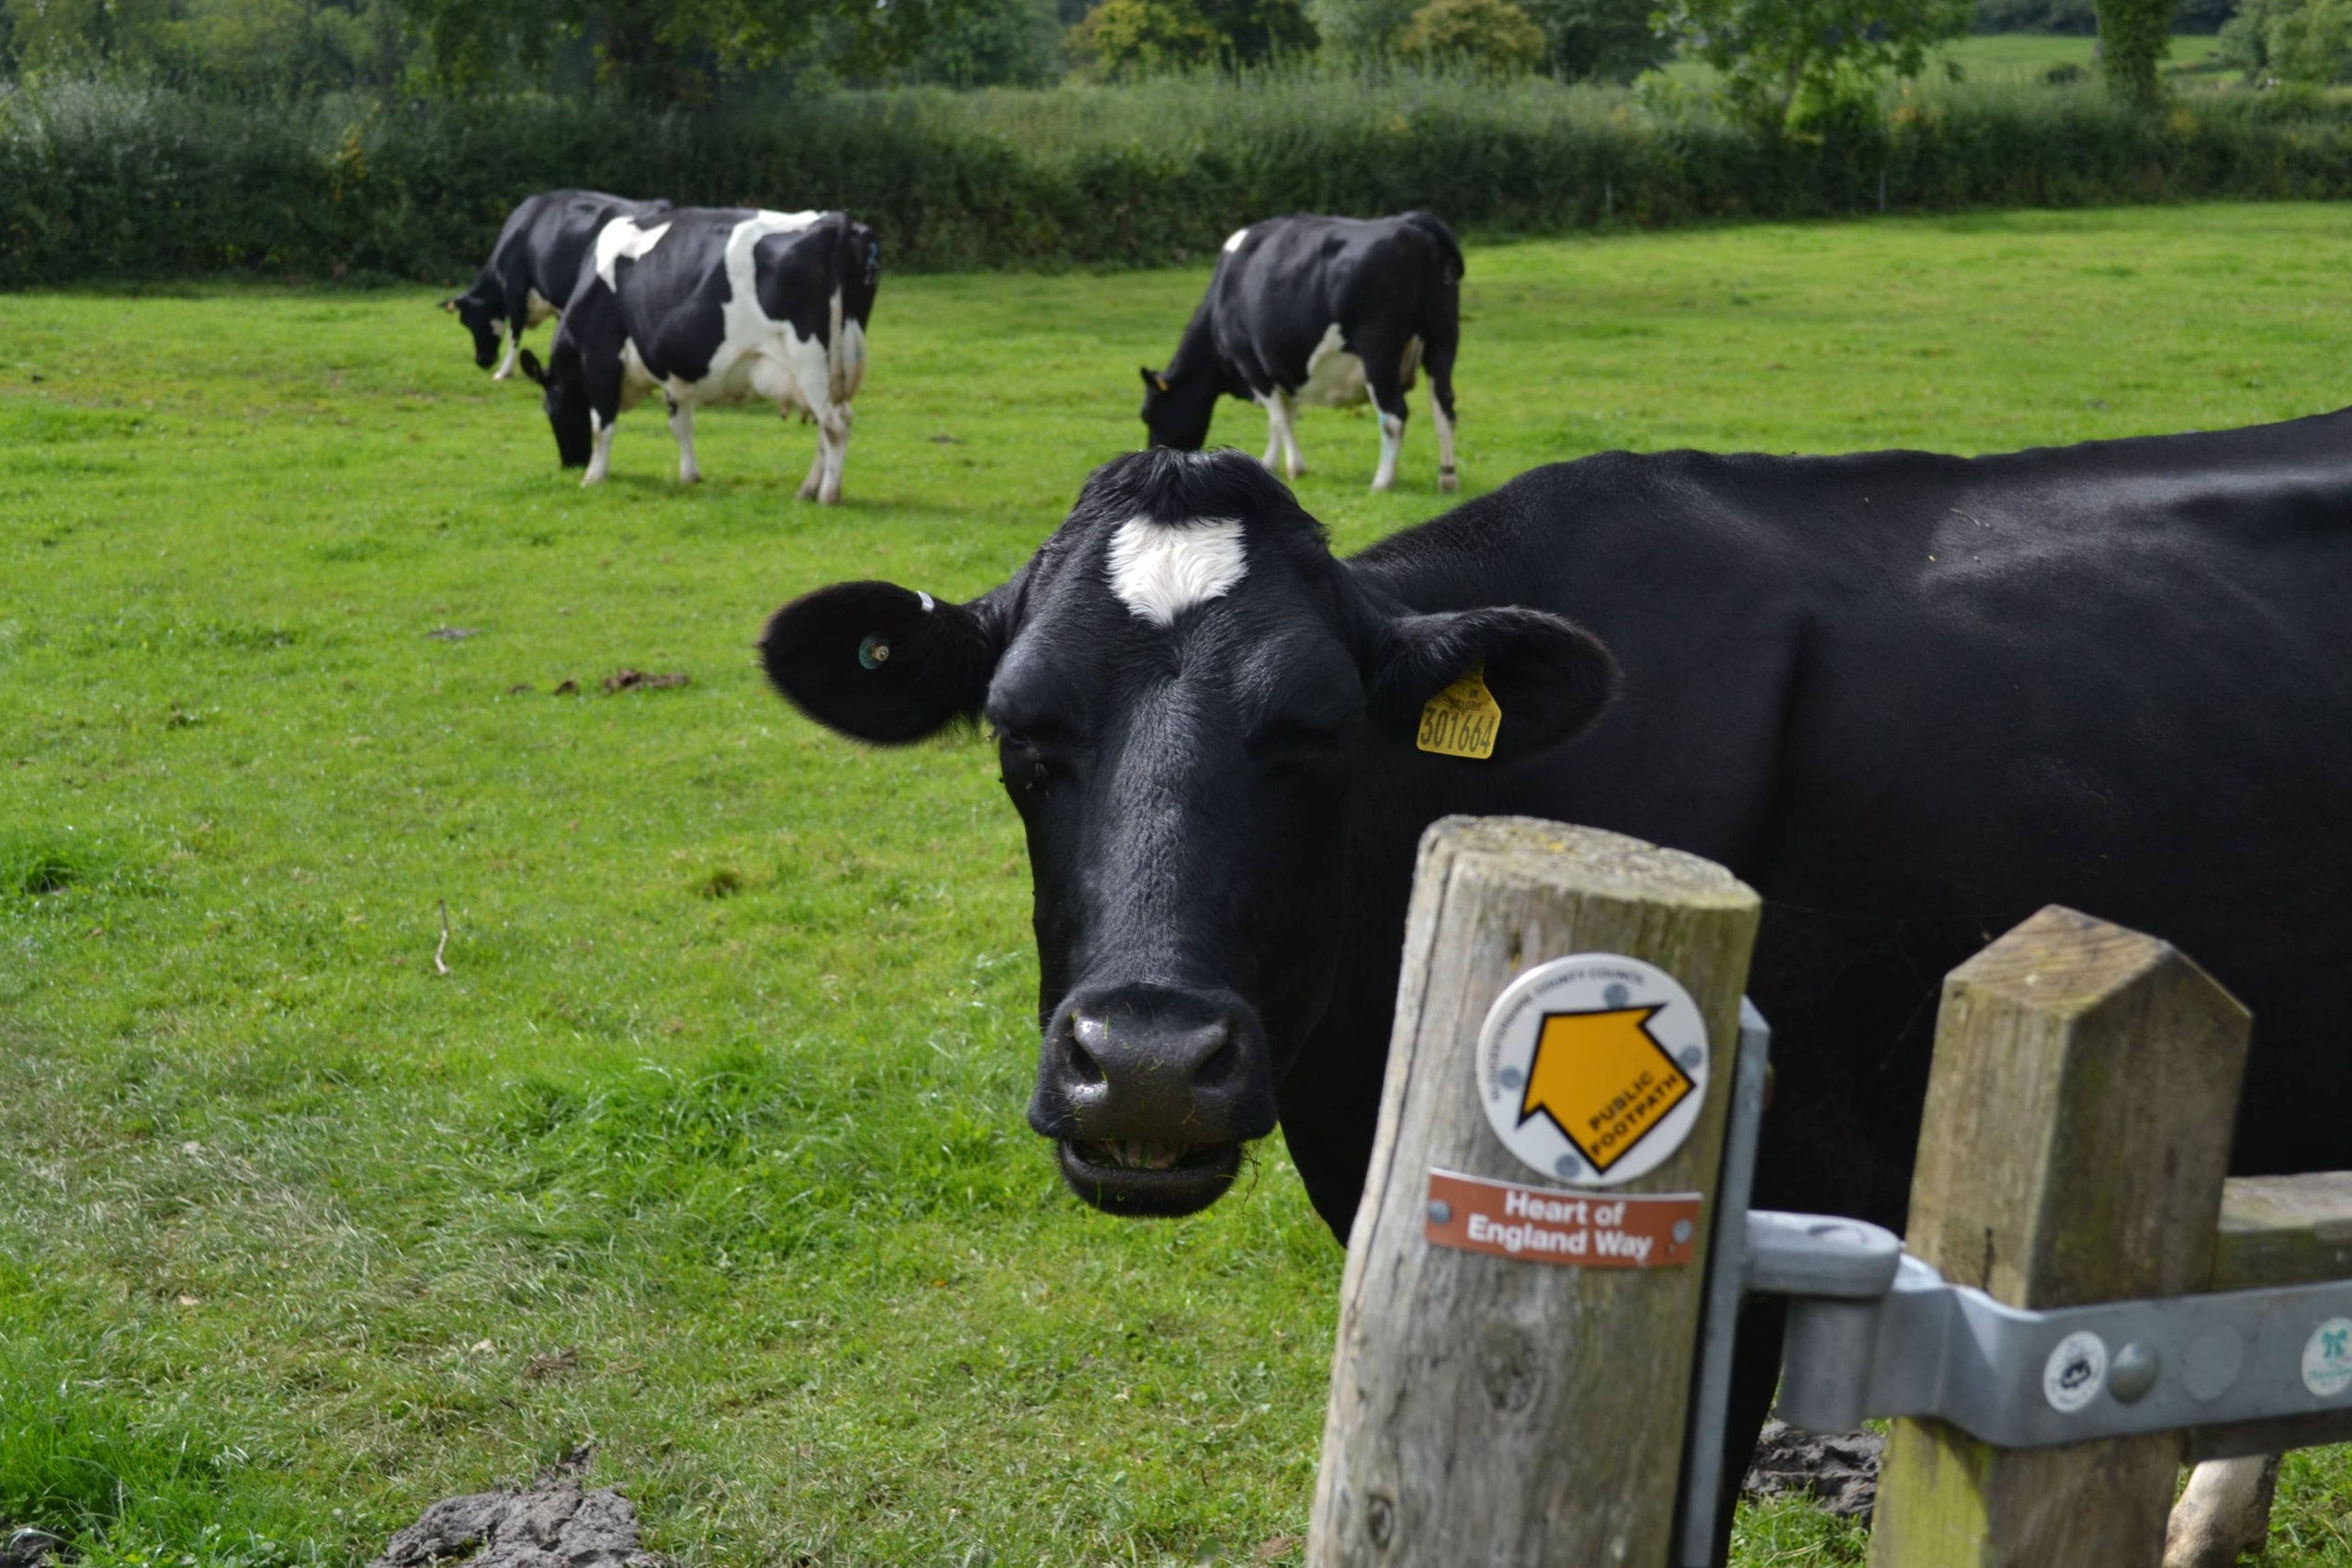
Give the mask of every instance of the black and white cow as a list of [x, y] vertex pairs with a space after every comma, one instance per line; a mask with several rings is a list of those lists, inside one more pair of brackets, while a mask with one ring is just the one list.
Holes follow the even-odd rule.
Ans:
[[525, 373], [539, 384], [564, 468], [585, 466], [584, 486], [606, 478], [614, 423], [652, 389], [662, 392], [679, 449], [682, 483], [701, 478], [693, 446], [693, 414], [696, 405], [774, 400], [788, 417], [795, 409], [819, 428], [819, 454], [798, 494], [828, 503], [838, 501], [855, 394], [865, 368], [865, 327], [879, 283], [879, 246], [873, 230], [842, 213], [684, 209], [647, 225], [621, 218], [603, 229], [586, 263], [544, 369], [525, 351]]
[[1271, 470], [1281, 457], [1293, 479], [1306, 473], [1293, 425], [1297, 405], [1351, 406], [1370, 400], [1380, 417], [1381, 448], [1373, 491], [1393, 487], [1408, 415], [1406, 398], [1419, 368], [1427, 366], [1440, 451], [1439, 489], [1457, 489], [1452, 372], [1457, 348], [1462, 252], [1450, 229], [1433, 216], [1419, 211], [1369, 221], [1304, 214], [1268, 220], [1237, 231], [1225, 242], [1208, 288], [1165, 370], [1142, 369], [1146, 393], [1142, 414], [1152, 446], [1197, 451], [1207, 438], [1216, 400], [1226, 395], [1253, 399], [1267, 411], [1270, 434], [1263, 463]]
[[[594, 191], [556, 190], [529, 197], [508, 216], [491, 256], [468, 291], [443, 301], [443, 308], [458, 316], [473, 336], [478, 367], [490, 370], [495, 361], [494, 379], [504, 379], [514, 371], [524, 330], [560, 314], [568, 301], [598, 231], [616, 217], [648, 221], [671, 209], [667, 200], [640, 201]], [[498, 357], [502, 336], [505, 342], [504, 358]]]
[[[878, 581], [837, 584], [786, 604], [762, 642], [770, 678], [804, 713], [852, 737], [899, 744], [984, 716], [1030, 849], [1040, 971], [1041, 1067], [1029, 1113], [1080, 1198], [1118, 1213], [1183, 1214], [1226, 1191], [1244, 1143], [1280, 1127], [1314, 1204], [1340, 1237], [1349, 1234], [1374, 1137], [1416, 840], [1441, 815], [1519, 813], [1608, 828], [1718, 860], [1767, 899], [1749, 988], [1773, 1026], [1777, 1089], [1755, 1180], [1758, 1204], [1903, 1223], [1941, 976], [1994, 936], [2052, 901], [2165, 936], [2250, 1004], [2257, 1020], [2234, 1156], [2239, 1172], [2327, 1169], [2352, 1156], [2337, 1098], [2312, 1089], [2352, 1072], [2352, 411], [2276, 425], [1966, 459], [1905, 451], [1836, 457], [1611, 454], [1541, 469], [1343, 561], [1283, 485], [1240, 454], [1152, 451], [1098, 470], [1068, 519], [1011, 581], [963, 604]], [[1502, 713], [1493, 756], [1470, 761], [1415, 749], [1422, 705], [1462, 674], [1480, 670]], [[1744, 1320], [1732, 1454], [1743, 1464], [1777, 1376], [1778, 1304], [1765, 1301]]]

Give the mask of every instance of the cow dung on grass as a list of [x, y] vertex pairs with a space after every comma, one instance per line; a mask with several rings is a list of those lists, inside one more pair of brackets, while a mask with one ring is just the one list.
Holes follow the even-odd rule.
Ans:
[[587, 1464], [584, 1450], [546, 1474], [528, 1491], [501, 1491], [449, 1498], [430, 1506], [417, 1522], [397, 1533], [369, 1568], [421, 1568], [427, 1563], [462, 1562], [469, 1568], [669, 1568], [668, 1559], [641, 1548], [639, 1527], [631, 1504], [613, 1488], [583, 1493], [577, 1475]]

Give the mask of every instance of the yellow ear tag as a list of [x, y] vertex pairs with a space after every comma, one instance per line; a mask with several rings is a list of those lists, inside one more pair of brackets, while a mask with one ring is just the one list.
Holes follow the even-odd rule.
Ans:
[[1461, 677], [1425, 704], [1417, 740], [1417, 749], [1432, 753], [1480, 760], [1492, 756], [1502, 714], [1498, 704], [1485, 685], [1482, 668]]

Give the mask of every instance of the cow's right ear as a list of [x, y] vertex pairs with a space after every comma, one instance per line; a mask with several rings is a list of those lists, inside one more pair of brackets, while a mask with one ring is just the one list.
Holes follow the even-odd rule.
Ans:
[[776, 690], [804, 715], [841, 733], [879, 744], [903, 744], [925, 738], [957, 719], [977, 719], [1002, 649], [987, 600], [957, 605], [885, 581], [841, 583], [809, 593], [782, 607], [770, 620], [759, 644], [766, 673]]
[[1167, 393], [1170, 389], [1170, 385], [1162, 374], [1148, 367], [1141, 367], [1141, 376], [1148, 392]]
[[450, 297], [439, 302], [439, 308], [446, 312], [453, 314], [458, 313], [458, 308], [456, 297]]
[[533, 382], [542, 386], [546, 385], [546, 374], [544, 368], [532, 351], [525, 347], [519, 353], [519, 365], [525, 376]]

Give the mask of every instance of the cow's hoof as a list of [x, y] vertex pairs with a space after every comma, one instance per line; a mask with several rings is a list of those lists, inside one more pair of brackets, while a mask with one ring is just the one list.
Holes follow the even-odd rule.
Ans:
[[1241, 1145], [1237, 1142], [1183, 1146], [1136, 1142], [1065, 1142], [1058, 1143], [1060, 1172], [1073, 1192], [1091, 1205], [1108, 1213], [1133, 1217], [1180, 1217], [1209, 1207], [1231, 1186], [1239, 1167]]
[[1459, 491], [1459, 480], [1457, 476], [1447, 474], [1440, 478], [1438, 487], [1441, 492], [1451, 493]]
[[1371, 493], [1385, 493], [1393, 490], [1394, 479], [1376, 479], [1370, 487]]

